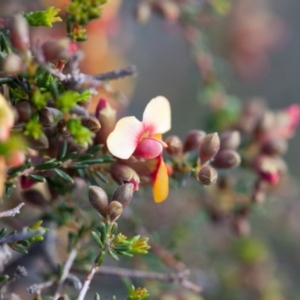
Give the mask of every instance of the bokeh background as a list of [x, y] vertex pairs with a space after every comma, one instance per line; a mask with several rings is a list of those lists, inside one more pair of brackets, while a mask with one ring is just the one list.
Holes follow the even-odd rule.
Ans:
[[[236, 239], [228, 229], [213, 225], [201, 210], [197, 184], [188, 183], [183, 189], [172, 191], [169, 201], [158, 207], [151, 202], [147, 192], [140, 202], [134, 202], [132, 211], [128, 213], [128, 219], [133, 218], [132, 214], [137, 214], [157, 241], [183, 260], [192, 271], [192, 279], [204, 287], [204, 299], [253, 300], [269, 300], [300, 299], [300, 289], [298, 284], [300, 264], [300, 212], [299, 195], [300, 161], [299, 157], [300, 141], [300, 130], [290, 142], [286, 160], [291, 174], [285, 186], [260, 207], [254, 210], [250, 220], [252, 227], [251, 237], [246, 241]], [[85, 71], [94, 74], [103, 72], [133, 64], [137, 66], [138, 73], [136, 77], [114, 82], [110, 91], [100, 91], [101, 95], [111, 98], [117, 97], [119, 102], [112, 101], [113, 105], [119, 109], [120, 116], [127, 114], [141, 116], [145, 106], [149, 100], [158, 95], [164, 95], [170, 100], [172, 108], [172, 132], [182, 137], [191, 129], [206, 128], [208, 109], [199, 96], [201, 92], [202, 84], [188, 44], [179, 25], [168, 21], [154, 13], [146, 24], [139, 24], [134, 17], [137, 0], [110, 0], [108, 6], [104, 8], [102, 21], [93, 21], [89, 29], [89, 41], [81, 46], [86, 55], [82, 65]], [[269, 65], [266, 73], [251, 80], [245, 80], [238, 76], [226, 58], [224, 51], [224, 38], [220, 29], [231, 20], [226, 20], [219, 24], [209, 33], [213, 50], [220, 58], [220, 77], [229, 93], [237, 96], [243, 101], [255, 96], [263, 97], [272, 109], [283, 108], [292, 103], [300, 103], [300, 2], [296, 0], [270, 0], [270, 6], [274, 14], [281, 18], [285, 26], [284, 37], [280, 47], [268, 54]], [[15, 12], [35, 10], [50, 5], [58, 5], [63, 9], [66, 1], [52, 0], [34, 1], [0, 0], [0, 15], [8, 16]], [[201, 299], [200, 296], [185, 294], [177, 298], [182, 291], [168, 285], [159, 285], [148, 281], [146, 285], [152, 292], [152, 299]], [[104, 299], [113, 293], [122, 295], [128, 282], [100, 276], [94, 285], [103, 290]], [[43, 39], [47, 34], [54, 38], [64, 34], [63, 27], [57, 25], [55, 34], [49, 30], [35, 32], [35, 39]], [[253, 293], [249, 287], [256, 284], [265, 286], [268, 291], [263, 295]], [[163, 270], [162, 266], [155, 262], [154, 258], [150, 257], [148, 263], [154, 270]], [[135, 261], [136, 268], [146, 268], [143, 261]], [[277, 28], [270, 28], [270, 34]], [[124, 221], [124, 226], [131, 227]], [[125, 266], [132, 263], [126, 261]]]

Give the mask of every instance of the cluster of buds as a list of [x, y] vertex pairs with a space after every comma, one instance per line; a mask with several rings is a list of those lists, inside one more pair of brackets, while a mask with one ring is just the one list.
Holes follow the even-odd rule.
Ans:
[[130, 183], [121, 185], [117, 188], [113, 194], [112, 199], [109, 203], [108, 197], [105, 191], [101, 188], [97, 186], [89, 186], [89, 200], [91, 204], [100, 215], [106, 220], [110, 222], [114, 222], [120, 217], [122, 213], [124, 208], [129, 204], [132, 199], [134, 191], [134, 186]]
[[[203, 131], [199, 130], [191, 130], [188, 134], [183, 144], [178, 136], [169, 136], [165, 141], [168, 146], [166, 150], [171, 157], [172, 168], [175, 172], [184, 173], [192, 171], [195, 168], [196, 170], [197, 179], [204, 185], [211, 185], [216, 183], [218, 176], [217, 169], [230, 169], [239, 165], [241, 160], [239, 155], [235, 149], [239, 146], [240, 140], [240, 134], [236, 131], [231, 131], [225, 132], [219, 136], [218, 133], [207, 134]], [[198, 154], [196, 165], [195, 167], [192, 159], [195, 152]]]
[[287, 168], [282, 156], [287, 152], [287, 140], [293, 136], [300, 120], [300, 105], [294, 104], [285, 109], [278, 111], [272, 111], [263, 106], [262, 104], [258, 105], [258, 100], [253, 100], [245, 105], [238, 126], [244, 135], [248, 136], [248, 143], [243, 150], [243, 154], [259, 177], [258, 181], [255, 185], [255, 189], [253, 197], [253, 202], [261, 202], [264, 193], [269, 185], [277, 185]]

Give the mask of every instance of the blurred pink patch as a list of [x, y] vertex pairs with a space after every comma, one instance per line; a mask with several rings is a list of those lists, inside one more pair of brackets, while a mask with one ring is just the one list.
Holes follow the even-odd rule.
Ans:
[[289, 134], [288, 134], [289, 136], [293, 135], [298, 126], [298, 125], [300, 121], [300, 105], [297, 104], [293, 104], [286, 109], [286, 113], [287, 113], [289, 118], [289, 122], [286, 129]]
[[165, 97], [159, 96], [150, 101], [146, 107], [143, 116], [143, 121], [141, 122], [132, 116], [123, 118], [117, 122], [115, 129], [108, 137], [107, 142], [107, 146], [110, 152], [115, 156], [122, 159], [127, 159], [134, 155], [140, 158], [151, 159], [160, 155], [165, 144], [161, 139], [161, 134], [167, 132], [171, 127], [171, 114], [169, 101]]
[[230, 58], [238, 74], [244, 79], [248, 80], [259, 79], [264, 76], [268, 68], [268, 55], [275, 49], [282, 45], [286, 39], [287, 35], [287, 27], [285, 23], [271, 12], [265, 1], [261, 0], [260, 1], [246, 0], [244, 1], [239, 1], [235, 7], [231, 19], [231, 23], [228, 35], [228, 50]]

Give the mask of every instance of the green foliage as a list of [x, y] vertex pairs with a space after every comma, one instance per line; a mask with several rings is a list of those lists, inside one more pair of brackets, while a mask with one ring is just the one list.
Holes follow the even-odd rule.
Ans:
[[49, 93], [42, 93], [38, 90], [36, 90], [33, 94], [33, 95], [31, 99], [32, 104], [36, 107], [37, 110], [40, 110], [46, 106], [48, 99], [49, 101], [50, 95]]
[[29, 99], [29, 95], [26, 92], [21, 86], [16, 86], [18, 87], [12, 88], [10, 90], [11, 95], [16, 102], [17, 102], [24, 99], [28, 100]]
[[32, 118], [25, 124], [24, 129], [24, 134], [35, 139], [37, 139], [43, 135], [42, 125], [41, 124], [38, 119], [39, 118]]
[[129, 291], [129, 294], [127, 298], [127, 300], [142, 300], [147, 298], [148, 296], [149, 298], [149, 294], [147, 290], [148, 289], [142, 288], [136, 288], [133, 286], [132, 285]]
[[75, 142], [83, 146], [83, 147], [87, 147], [88, 145], [92, 143], [92, 139], [94, 135], [94, 133], [92, 132], [87, 128], [82, 125], [80, 119], [77, 119], [73, 118], [68, 120], [66, 125], [67, 125], [68, 130], [69, 130], [73, 137]]
[[56, 104], [58, 109], [62, 110], [63, 112], [67, 112], [71, 110], [78, 102], [84, 102], [88, 101], [91, 97], [91, 95], [90, 91], [87, 90], [82, 93], [81, 94], [77, 92], [73, 91], [67, 91], [60, 95], [56, 100]]
[[57, 22], [61, 22], [62, 20], [58, 15], [60, 9], [53, 7], [48, 7], [48, 8], [42, 11], [38, 11], [32, 12], [25, 14], [24, 15], [28, 22], [30, 26], [39, 27], [39, 26], [52, 27], [53, 23]]

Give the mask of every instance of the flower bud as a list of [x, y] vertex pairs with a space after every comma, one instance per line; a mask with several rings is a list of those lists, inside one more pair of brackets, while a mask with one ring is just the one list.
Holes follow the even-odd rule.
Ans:
[[49, 141], [46, 135], [44, 134], [43, 134], [37, 139], [36, 139], [29, 137], [27, 138], [30, 148], [37, 150], [48, 149], [49, 147]]
[[234, 150], [235, 149], [239, 146], [241, 139], [240, 133], [237, 131], [229, 131], [221, 134], [220, 138], [221, 142], [221, 149], [230, 149]]
[[112, 197], [113, 200], [116, 201], [120, 202], [124, 208], [129, 204], [132, 199], [134, 191], [134, 186], [132, 183], [128, 183], [120, 186], [116, 189]]
[[55, 62], [59, 60], [65, 60], [69, 58], [72, 54], [72, 45], [71, 41], [67, 38], [64, 38], [64, 39], [49, 41], [43, 44], [42, 47], [43, 54], [46, 61]]
[[190, 152], [199, 149], [202, 142], [206, 135], [207, 134], [203, 131], [199, 130], [191, 130], [188, 134], [185, 140], [183, 148], [183, 152]]
[[61, 119], [57, 122], [57, 129], [58, 133], [65, 137], [67, 137], [71, 135], [71, 134], [66, 125], [66, 123], [64, 119], [63, 118]]
[[119, 218], [123, 211], [123, 207], [121, 203], [117, 201], [113, 201], [109, 204], [107, 212], [107, 216], [110, 220], [112, 222], [116, 221]]
[[181, 140], [178, 136], [172, 135], [174, 136], [169, 136], [165, 141], [165, 142], [167, 145], [166, 152], [171, 156], [176, 156], [182, 153], [183, 145]]
[[23, 72], [24, 68], [24, 64], [21, 58], [16, 54], [12, 53], [10, 54], [9, 54], [3, 59], [2, 64], [2, 68], [5, 73], [11, 76], [16, 76]]
[[265, 141], [261, 146], [261, 151], [266, 154], [273, 155], [282, 155], [286, 153], [288, 147], [287, 142], [286, 140], [278, 138], [276, 138], [274, 139]]
[[214, 134], [210, 134], [206, 135], [201, 144], [199, 155], [200, 161], [202, 165], [211, 160], [218, 152], [220, 148], [220, 139], [218, 133], [212, 133]]
[[28, 22], [27, 21], [21, 14], [17, 14], [12, 18], [10, 26], [10, 39], [12, 46], [19, 50], [20, 51], [24, 51], [28, 50], [30, 45], [29, 30]]
[[133, 185], [133, 189], [134, 191], [138, 190], [140, 181], [140, 179], [138, 175], [133, 169], [128, 166], [119, 164], [113, 164], [111, 168], [111, 174], [113, 178], [117, 183], [121, 184], [132, 183]]
[[88, 117], [82, 117], [81, 120], [82, 125], [87, 128], [91, 131], [95, 133], [96, 133], [100, 130], [101, 126], [99, 122], [95, 117], [90, 116]]
[[31, 105], [29, 101], [25, 100], [22, 100], [17, 103], [16, 102], [15, 108], [17, 112], [18, 116], [18, 123], [21, 123], [26, 122], [31, 118], [33, 111], [32, 105]]
[[41, 111], [40, 109], [39, 115], [39, 119], [42, 125], [48, 127], [49, 127], [54, 123], [54, 119], [52, 114], [49, 109], [45, 108], [44, 107]]
[[240, 164], [241, 160], [240, 156], [239, 155], [236, 151], [228, 149], [223, 149], [225, 150], [220, 150], [214, 158], [212, 162], [211, 163], [212, 166], [218, 169], [228, 169], [237, 167]]
[[31, 189], [29, 190], [25, 190], [21, 192], [21, 198], [27, 203], [38, 206], [43, 207], [48, 204], [47, 200], [46, 199], [42, 193], [39, 190], [35, 189]]
[[108, 206], [108, 198], [106, 192], [101, 188], [97, 186], [90, 186], [89, 189], [89, 200], [92, 206], [104, 217], [105, 217], [107, 212]]
[[95, 116], [97, 117], [100, 122], [101, 126], [100, 130], [97, 132], [96, 137], [96, 142], [99, 144], [106, 144], [107, 137], [108, 137], [110, 133], [114, 130], [116, 123], [116, 110], [112, 108], [109, 104], [107, 100], [101, 98], [98, 103], [98, 104], [96, 108]]
[[207, 185], [211, 185], [216, 183], [218, 176], [218, 175], [217, 171], [213, 168], [209, 166], [203, 166], [198, 173], [198, 179], [202, 184]]
[[260, 155], [253, 159], [252, 164], [254, 168], [258, 173], [262, 179], [266, 181], [270, 184], [272, 185], [276, 185], [279, 181], [280, 180], [280, 176], [277, 164], [276, 165], [276, 160], [271, 157], [264, 155]]

